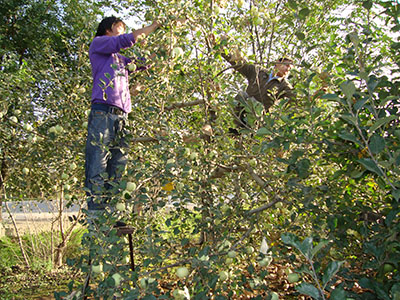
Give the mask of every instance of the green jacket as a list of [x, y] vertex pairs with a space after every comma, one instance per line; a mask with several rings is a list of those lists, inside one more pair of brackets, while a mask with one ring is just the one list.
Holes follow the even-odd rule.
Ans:
[[267, 70], [248, 63], [237, 62], [233, 60], [231, 55], [221, 54], [233, 67], [237, 71], [243, 75], [248, 79], [248, 84], [246, 91], [249, 97], [253, 97], [258, 101], [262, 103], [267, 111], [274, 103], [278, 99], [285, 98], [294, 98], [295, 94], [292, 87], [286, 78], [274, 78], [269, 81], [270, 74]]

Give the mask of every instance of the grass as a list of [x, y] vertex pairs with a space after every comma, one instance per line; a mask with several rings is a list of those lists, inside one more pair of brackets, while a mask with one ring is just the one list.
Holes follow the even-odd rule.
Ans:
[[[50, 297], [57, 291], [67, 290], [67, 286], [71, 279], [75, 277], [81, 280], [77, 272], [70, 268], [64, 267], [54, 270], [52, 263], [50, 241], [52, 235], [48, 232], [41, 232], [43, 233], [33, 235], [28, 233], [22, 237], [23, 245], [31, 267], [27, 268], [22, 258], [21, 251], [16, 238], [7, 236], [0, 238], [0, 294], [2, 300], [19, 300], [38, 299], [43, 296]], [[74, 230], [68, 243], [64, 253], [64, 260], [78, 257], [80, 253], [81, 238], [85, 231], [83, 228]], [[58, 238], [54, 243], [56, 246]]]

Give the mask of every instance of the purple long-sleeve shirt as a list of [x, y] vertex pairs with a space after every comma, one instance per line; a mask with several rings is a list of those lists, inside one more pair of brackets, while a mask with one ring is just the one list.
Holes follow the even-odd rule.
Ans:
[[92, 103], [102, 103], [115, 106], [121, 109], [128, 114], [131, 110], [131, 101], [129, 89], [128, 72], [126, 65], [130, 63], [131, 59], [119, 54], [119, 50], [132, 47], [135, 42], [135, 40], [132, 34], [123, 34], [118, 36], [99, 36], [94, 38], [89, 49], [89, 56], [92, 68], [93, 83], [92, 94]]

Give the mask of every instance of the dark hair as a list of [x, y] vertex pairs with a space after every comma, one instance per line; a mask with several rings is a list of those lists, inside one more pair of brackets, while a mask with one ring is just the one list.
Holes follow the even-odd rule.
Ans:
[[120, 19], [114, 16], [110, 16], [112, 17], [107, 17], [102, 20], [98, 26], [98, 28], [95, 36], [101, 36], [105, 35], [107, 30], [112, 30], [112, 26], [115, 24], [122, 22], [124, 25], [125, 27], [125, 23]]
[[280, 63], [286, 62], [293, 63], [293, 60], [290, 58], [286, 57], [282, 57], [278, 59], [277, 62], [277, 63], [281, 62]]

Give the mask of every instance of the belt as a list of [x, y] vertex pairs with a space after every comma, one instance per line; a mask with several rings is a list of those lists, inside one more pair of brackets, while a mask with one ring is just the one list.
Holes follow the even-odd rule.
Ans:
[[120, 115], [125, 115], [126, 113], [121, 109], [115, 106], [110, 105], [106, 104], [99, 103], [95, 103], [90, 107], [94, 110], [100, 110], [111, 114]]

